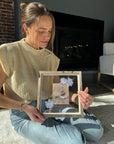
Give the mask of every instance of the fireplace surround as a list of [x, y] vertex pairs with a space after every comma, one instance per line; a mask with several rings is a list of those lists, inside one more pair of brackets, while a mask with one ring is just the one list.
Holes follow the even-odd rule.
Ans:
[[59, 70], [64, 70], [79, 69], [83, 69], [94, 68], [98, 67], [99, 60], [99, 56], [103, 55], [102, 54], [103, 46], [104, 22], [105, 21], [88, 18], [78, 16], [67, 14], [51, 11], [55, 18], [56, 28], [56, 32], [54, 46], [54, 52], [60, 59], [60, 63]]

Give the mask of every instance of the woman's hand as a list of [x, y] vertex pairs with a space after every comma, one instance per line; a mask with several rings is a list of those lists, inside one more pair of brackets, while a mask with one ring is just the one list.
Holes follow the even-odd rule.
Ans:
[[89, 93], [88, 95], [88, 87], [86, 87], [84, 91], [79, 91], [78, 94], [73, 94], [71, 98], [71, 101], [75, 103], [79, 102], [78, 101], [77, 99], [79, 95], [80, 98], [80, 101], [84, 109], [88, 109], [88, 108], [92, 103], [94, 99], [93, 98]]
[[93, 98], [89, 93], [88, 95], [88, 90], [89, 92], [88, 87], [86, 87], [84, 91], [79, 91], [78, 94], [79, 98], [80, 96], [80, 101], [84, 109], [88, 109], [89, 107], [92, 103], [94, 99]]
[[26, 104], [25, 103], [22, 107], [22, 110], [25, 111], [32, 121], [36, 122], [43, 123], [46, 118], [34, 107]]

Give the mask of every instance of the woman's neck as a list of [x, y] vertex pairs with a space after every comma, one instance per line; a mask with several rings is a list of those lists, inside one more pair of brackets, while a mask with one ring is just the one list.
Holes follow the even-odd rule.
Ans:
[[28, 38], [24, 38], [24, 41], [30, 46], [34, 49], [39, 50], [43, 49], [42, 48], [37, 46], [35, 46], [35, 44], [31, 42]]

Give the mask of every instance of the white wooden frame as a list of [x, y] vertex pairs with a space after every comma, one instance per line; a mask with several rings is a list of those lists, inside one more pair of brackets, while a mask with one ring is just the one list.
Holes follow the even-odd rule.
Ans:
[[[78, 91], [81, 91], [82, 89], [82, 76], [81, 71], [40, 71], [40, 73], [39, 71], [40, 75], [38, 79], [38, 90], [37, 103], [37, 107], [40, 112], [41, 110], [41, 102], [40, 104], [41, 96], [41, 88], [42, 80], [43, 76], [77, 76], [77, 85]], [[82, 106], [80, 102], [80, 98], [78, 96], [78, 107], [79, 111], [78, 112], [74, 112], [70, 113], [72, 112], [67, 113], [69, 112], [65, 113], [53, 113], [55, 112], [45, 113], [44, 111], [43, 115], [45, 115], [47, 117], [82, 117], [83, 115], [83, 110]]]

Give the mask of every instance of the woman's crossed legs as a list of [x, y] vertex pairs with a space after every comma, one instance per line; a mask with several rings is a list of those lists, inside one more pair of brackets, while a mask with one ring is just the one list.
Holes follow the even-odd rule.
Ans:
[[[102, 126], [100, 122], [94, 115], [89, 113], [86, 111], [84, 111], [84, 117], [82, 118], [49, 118], [42, 124], [35, 122], [31, 121], [25, 112], [21, 112], [17, 110], [10, 110], [10, 113], [12, 124], [13, 125], [15, 130], [22, 136], [28, 139], [36, 144], [46, 144], [44, 143], [51, 144], [85, 144], [86, 142], [86, 140], [91, 141], [96, 141], [100, 139], [103, 134], [103, 130]], [[69, 111], [73, 108], [70, 107], [65, 109], [63, 110], [65, 111]], [[36, 106], [36, 102], [34, 101], [30, 104]]]

